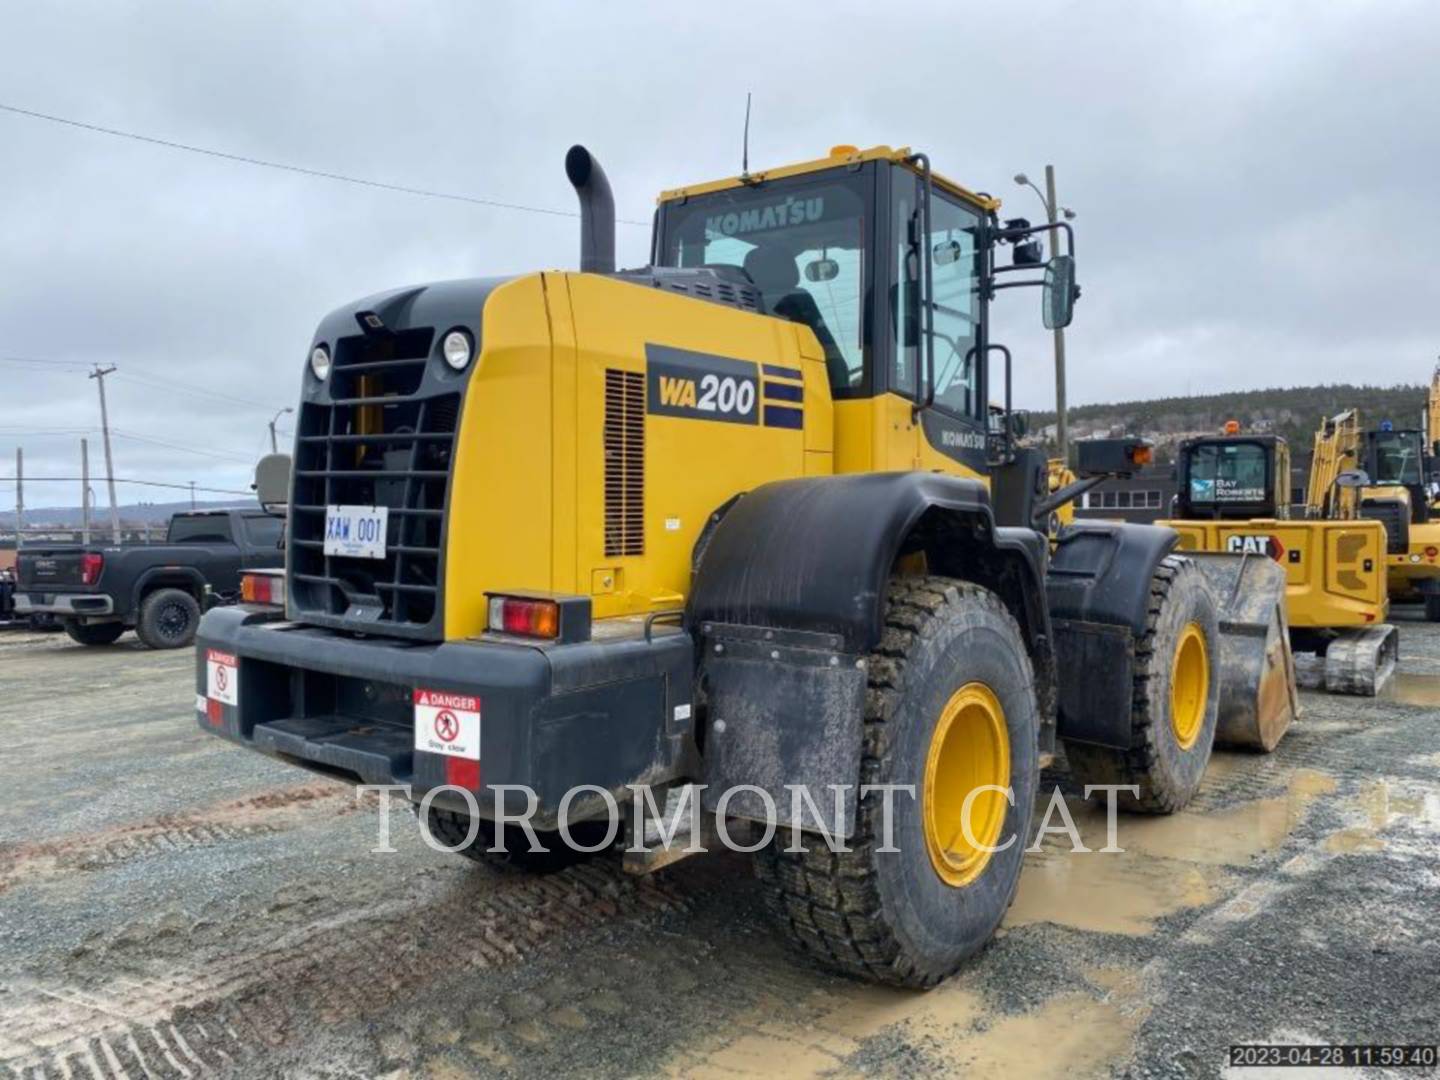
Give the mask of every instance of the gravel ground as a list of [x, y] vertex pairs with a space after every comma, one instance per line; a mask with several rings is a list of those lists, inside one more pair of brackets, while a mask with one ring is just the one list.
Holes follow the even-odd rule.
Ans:
[[[1402, 670], [1389, 697], [1371, 701], [1304, 694], [1304, 717], [1274, 756], [1218, 754], [1198, 802], [1175, 818], [1121, 821], [1122, 855], [1078, 854], [1056, 836], [1029, 859], [1020, 895], [998, 939], [953, 980], [924, 996], [866, 987], [818, 972], [771, 933], [745, 859], [728, 854], [690, 860], [640, 880], [601, 860], [545, 879], [497, 872], [425, 849], [406, 809], [389, 812], [395, 853], [373, 853], [378, 807], [358, 804], [348, 787], [278, 765], [203, 735], [194, 724], [191, 654], [145, 652], [128, 635], [114, 646], [86, 649], [61, 636], [0, 631], [0, 729], [8, 797], [0, 811], [0, 1076], [376, 1075], [585, 1075], [1210, 1076], [1224, 1074], [1225, 1047], [1234, 1042], [1440, 1043], [1440, 631], [1402, 612]], [[1103, 844], [1104, 817], [1074, 801], [1076, 821], [1092, 847]]]

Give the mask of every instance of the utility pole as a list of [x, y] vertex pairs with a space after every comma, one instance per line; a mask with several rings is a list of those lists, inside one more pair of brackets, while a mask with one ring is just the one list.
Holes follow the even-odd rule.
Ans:
[[16, 547], [17, 555], [23, 544], [23, 514], [24, 510], [23, 493], [23, 449], [17, 446], [16, 453]]
[[88, 547], [90, 543], [90, 494], [88, 456], [88, 440], [82, 437], [81, 441], [82, 505], [82, 544]]
[[195, 500], [195, 481], [189, 481], [190, 495], [190, 509], [192, 512], [196, 509]]
[[113, 471], [113, 462], [104, 384], [104, 377], [117, 370], [114, 365], [103, 369], [96, 363], [95, 369], [88, 377], [97, 380], [102, 418], [102, 431], [108, 490], [113, 544], [118, 546], [121, 542], [120, 527]]
[[[1068, 424], [1066, 390], [1065, 353], [1065, 337], [1063, 328], [1057, 327], [1053, 330], [1055, 371], [1058, 456], [1062, 462], [1068, 462]], [[1046, 208], [1050, 225], [1055, 226], [1059, 219], [1059, 205], [1057, 199], [1054, 166], [1047, 164], [1045, 168], [1046, 188]], [[1050, 231], [1052, 256], [1059, 250], [1059, 230], [1053, 227]]]
[[280, 416], [295, 411], [290, 406], [277, 411], [275, 415], [269, 422], [269, 431], [272, 448], [272, 453], [278, 452], [276, 429], [276, 423]]

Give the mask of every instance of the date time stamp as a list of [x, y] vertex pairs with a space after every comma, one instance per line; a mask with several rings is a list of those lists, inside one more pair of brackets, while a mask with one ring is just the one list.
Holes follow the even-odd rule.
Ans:
[[1229, 1046], [1227, 1063], [1230, 1068], [1264, 1067], [1355, 1068], [1376, 1068], [1434, 1070], [1440, 1063], [1440, 1047], [1434, 1045], [1338, 1044], [1238, 1044]]

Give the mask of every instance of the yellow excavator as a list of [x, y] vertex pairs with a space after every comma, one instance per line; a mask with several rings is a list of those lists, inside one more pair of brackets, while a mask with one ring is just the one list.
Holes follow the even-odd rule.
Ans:
[[[643, 873], [688, 852], [700, 829], [740, 828], [783, 930], [816, 959], [855, 976], [913, 987], [931, 987], [987, 942], [1016, 892], [1043, 765], [1062, 750], [1077, 783], [1115, 785], [1121, 807], [1172, 813], [1197, 792], [1211, 755], [1226, 689], [1264, 673], [1232, 661], [1226, 609], [1172, 530], [1095, 521], [1054, 528], [1052, 514], [1108, 477], [1134, 474], [1149, 452], [1140, 439], [1090, 440], [1078, 447], [1073, 480], [1052, 491], [1044, 453], [1015, 445], [1008, 350], [992, 337], [991, 309], [1032, 286], [1046, 327], [1068, 325], [1077, 293], [1071, 228], [1000, 217], [1000, 202], [933, 172], [927, 156], [904, 149], [837, 147], [818, 159], [666, 191], [659, 198], [649, 267], [616, 269], [611, 187], [594, 156], [577, 145], [564, 163], [580, 202], [581, 268], [404, 287], [348, 303], [322, 319], [301, 358], [283, 615], [249, 604], [209, 612], [197, 638], [197, 721], [205, 731], [286, 763], [357, 782], [401, 786], [433, 837], [467, 858], [541, 868], [618, 846], [624, 866]], [[1228, 592], [1278, 595], [1284, 577], [1269, 560], [1210, 555]], [[676, 843], [653, 842], [651, 806], [689, 803], [701, 821]], [[991, 429], [991, 387], [1006, 413]]]
[[1440, 373], [1433, 377], [1422, 428], [1399, 428], [1387, 419], [1374, 429], [1364, 429], [1357, 412], [1351, 409], [1324, 420], [1316, 433], [1306, 506], [1307, 517], [1345, 520], [1368, 519], [1382, 523], [1386, 533], [1387, 588], [1390, 599], [1399, 602], [1422, 602], [1429, 621], [1440, 621], [1440, 507], [1436, 504], [1437, 476], [1434, 444], [1428, 441], [1440, 410]]
[[1286, 571], [1285, 608], [1299, 684], [1332, 692], [1374, 696], [1393, 673], [1398, 654], [1397, 630], [1389, 624], [1384, 561], [1386, 535], [1380, 522], [1358, 519], [1343, 508], [1353, 505], [1362, 477], [1337, 467], [1342, 458], [1335, 439], [1318, 440], [1310, 490], [1325, 497], [1315, 517], [1291, 516], [1289, 447], [1282, 436], [1242, 432], [1238, 423], [1230, 420], [1222, 435], [1187, 440], [1177, 449], [1175, 519], [1165, 523], [1181, 534], [1181, 550], [1237, 553], [1276, 562]]

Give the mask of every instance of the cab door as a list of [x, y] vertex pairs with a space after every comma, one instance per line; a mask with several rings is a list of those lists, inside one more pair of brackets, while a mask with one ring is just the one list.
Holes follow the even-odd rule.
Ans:
[[[922, 181], [907, 170], [895, 171], [891, 221], [893, 283], [889, 299], [891, 397], [902, 398], [910, 415], [921, 405], [917, 423], [893, 426], [893, 448], [898, 457], [909, 451], [915, 467], [968, 476], [985, 475], [988, 408], [984, 357], [983, 304], [980, 292], [983, 219], [978, 209], [936, 187], [932, 190], [929, 233], [921, 227]], [[924, 294], [927, 265], [931, 295], [928, 306]]]

